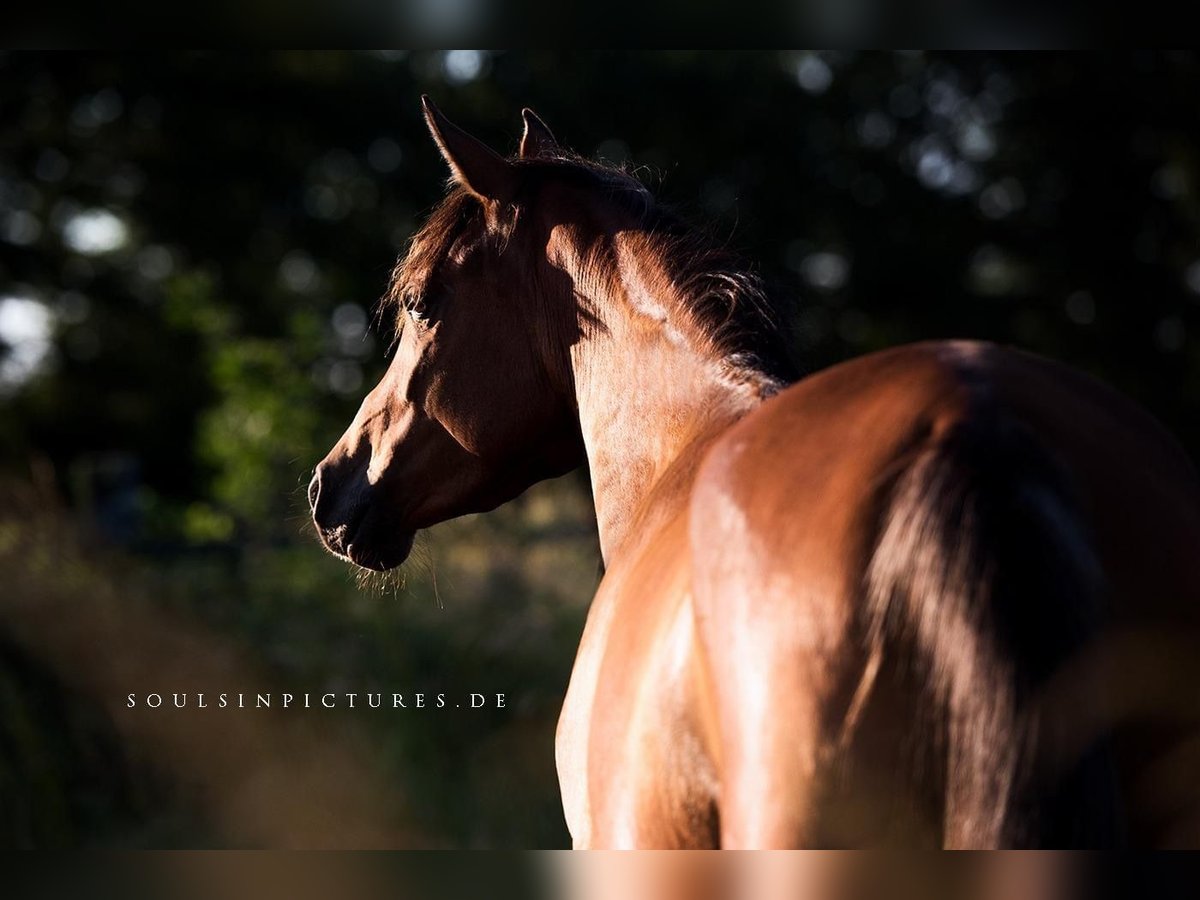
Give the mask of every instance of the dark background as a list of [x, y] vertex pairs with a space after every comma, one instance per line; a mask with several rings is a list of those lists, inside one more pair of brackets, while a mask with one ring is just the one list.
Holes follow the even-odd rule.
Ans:
[[[506, 153], [516, 148], [522, 105], [533, 106], [569, 147], [628, 165], [664, 199], [743, 252], [775, 285], [798, 362], [808, 370], [885, 346], [926, 337], [983, 337], [1040, 352], [1088, 370], [1139, 400], [1176, 432], [1194, 457], [1200, 446], [1200, 61], [1193, 54], [509, 53], [454, 52], [95, 55], [7, 54], [0, 59], [0, 845], [251, 846], [348, 841], [353, 832], [329, 822], [374, 822], [377, 843], [549, 847], [566, 843], [553, 768], [553, 727], [599, 564], [584, 475], [541, 486], [500, 511], [434, 528], [402, 580], [360, 584], [346, 566], [321, 552], [308, 529], [303, 486], [383, 367], [384, 335], [368, 327], [397, 251], [440, 194], [446, 174], [420, 119], [419, 95], [426, 91], [458, 122]], [[123, 710], [127, 691], [215, 690], [224, 684], [286, 691], [506, 691], [509, 708], [468, 713], [349, 712], [303, 715]], [[286, 821], [255, 816], [293, 804]]]

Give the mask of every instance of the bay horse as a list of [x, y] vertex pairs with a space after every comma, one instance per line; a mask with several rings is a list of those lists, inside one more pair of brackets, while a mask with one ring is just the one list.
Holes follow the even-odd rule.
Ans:
[[588, 615], [557, 730], [556, 755], [565, 814], [575, 847], [1072, 846], [1200, 844], [1195, 661], [1200, 644], [1200, 484], [1187, 455], [1147, 413], [1090, 377], [1033, 355], [974, 341], [929, 342], [878, 352], [796, 380], [783, 334], [758, 278], [663, 209], [633, 176], [568, 153], [529, 109], [517, 155], [506, 159], [449, 121], [424, 98], [426, 124], [451, 173], [450, 189], [398, 261], [386, 299], [399, 314], [394, 360], [310, 482], [312, 517], [327, 549], [361, 567], [383, 571], [405, 561], [417, 530], [504, 503], [537, 482], [588, 464], [605, 570]]

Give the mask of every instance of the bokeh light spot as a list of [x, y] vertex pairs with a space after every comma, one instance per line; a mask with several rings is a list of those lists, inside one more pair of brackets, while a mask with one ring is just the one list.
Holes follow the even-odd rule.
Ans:
[[368, 148], [367, 153], [368, 164], [376, 171], [383, 174], [394, 172], [400, 166], [403, 156], [400, 146], [392, 138], [381, 137], [372, 142]]
[[456, 84], [464, 84], [475, 80], [483, 74], [487, 58], [484, 52], [480, 50], [451, 50], [446, 53], [443, 59], [443, 69], [446, 79], [450, 82]]
[[43, 303], [31, 297], [18, 295], [0, 296], [0, 346], [0, 390], [11, 390], [22, 385], [44, 368], [52, 353], [53, 318], [50, 309]]
[[351, 340], [360, 340], [366, 332], [368, 321], [366, 312], [359, 305], [352, 303], [344, 303], [335, 308], [331, 317], [331, 323], [339, 338]]
[[811, 94], [817, 95], [825, 93], [832, 85], [834, 77], [831, 67], [818, 55], [814, 53], [805, 53], [798, 58], [794, 67], [794, 72], [797, 82], [802, 89]]
[[863, 146], [875, 149], [881, 149], [891, 143], [895, 135], [895, 126], [891, 118], [881, 110], [870, 110], [859, 119], [857, 130], [859, 139]]
[[0, 234], [5, 242], [19, 246], [27, 246], [36, 242], [41, 235], [42, 229], [39, 219], [32, 213], [26, 210], [14, 210], [6, 215], [0, 228]]
[[1024, 207], [1026, 200], [1024, 189], [1018, 180], [1010, 176], [990, 185], [981, 192], [979, 199], [979, 209], [985, 217], [992, 219], [1002, 219], [1018, 211]]
[[1067, 297], [1065, 303], [1065, 311], [1069, 320], [1080, 325], [1089, 325], [1095, 323], [1096, 309], [1095, 301], [1090, 292], [1081, 290], [1074, 292]]
[[66, 156], [55, 148], [47, 148], [41, 152], [35, 165], [34, 172], [37, 178], [45, 182], [52, 183], [60, 182], [68, 175], [70, 168], [70, 164]]
[[68, 247], [78, 253], [90, 256], [100, 255], [113, 252], [125, 246], [129, 239], [129, 228], [122, 219], [110, 211], [100, 208], [84, 210], [68, 217], [62, 229], [63, 239]]
[[809, 285], [821, 291], [832, 292], [843, 288], [849, 280], [851, 268], [849, 261], [844, 255], [835, 251], [819, 251], [805, 257], [800, 266], [801, 274]]
[[300, 293], [314, 289], [317, 283], [318, 273], [316, 265], [310, 256], [302, 251], [297, 250], [289, 253], [281, 260], [279, 271], [279, 277], [284, 286], [293, 291]]

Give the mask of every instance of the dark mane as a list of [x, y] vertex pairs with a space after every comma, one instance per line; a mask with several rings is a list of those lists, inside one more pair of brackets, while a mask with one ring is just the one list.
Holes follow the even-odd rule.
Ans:
[[[702, 230], [687, 223], [677, 212], [657, 202], [641, 182], [626, 170], [566, 153], [554, 157], [529, 160], [514, 158], [510, 162], [527, 170], [536, 178], [553, 177], [597, 189], [634, 216], [646, 232], [678, 296], [681, 310], [732, 371], [752, 370], [782, 383], [796, 376], [778, 316], [759, 275], [748, 267], [743, 259]], [[388, 290], [383, 299], [385, 306], [403, 309], [422, 297], [439, 265], [447, 258], [482, 239], [507, 240], [508, 234], [486, 235], [481, 204], [463, 188], [452, 182], [446, 197], [414, 235], [408, 250], [395, 265]]]

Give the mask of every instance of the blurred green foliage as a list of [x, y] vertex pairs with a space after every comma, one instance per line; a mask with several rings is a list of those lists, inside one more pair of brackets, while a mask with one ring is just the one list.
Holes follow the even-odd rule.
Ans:
[[[802, 367], [810, 370], [860, 352], [924, 337], [975, 336], [1016, 344], [1087, 368], [1134, 396], [1174, 428], [1194, 455], [1200, 445], [1200, 62], [1193, 54], [973, 55], [905, 53], [458, 52], [89, 55], [5, 54], [0, 67], [0, 471], [19, 481], [44, 464], [70, 508], [60, 527], [91, 533], [97, 561], [87, 577], [136, 586], [262, 660], [283, 689], [480, 690], [508, 692], [510, 708], [471, 716], [360, 716], [401, 799], [433, 840], [472, 846], [554, 846], [566, 842], [553, 770], [552, 729], [599, 564], [583, 475], [539, 487], [503, 510], [434, 529], [403, 583], [360, 586], [345, 566], [322, 553], [308, 532], [304, 485], [383, 367], [389, 322], [370, 324], [396, 252], [441, 192], [446, 173], [420, 122], [418, 95], [428, 91], [455, 120], [506, 152], [516, 146], [522, 105], [534, 106], [568, 146], [630, 165], [661, 196], [745, 252], [774, 284]], [[109, 743], [102, 726], [82, 728], [28, 710], [85, 706], [90, 700], [56, 691], [57, 674], [0, 642], [1, 764], [13, 771], [41, 757], [58, 761], [37, 775], [0, 777], [0, 843], [51, 844], [120, 840], [164, 845], [222, 841], [175, 791], [147, 788], [77, 796], [65, 787], [84, 763], [70, 753], [43, 756], [41, 742]]]

